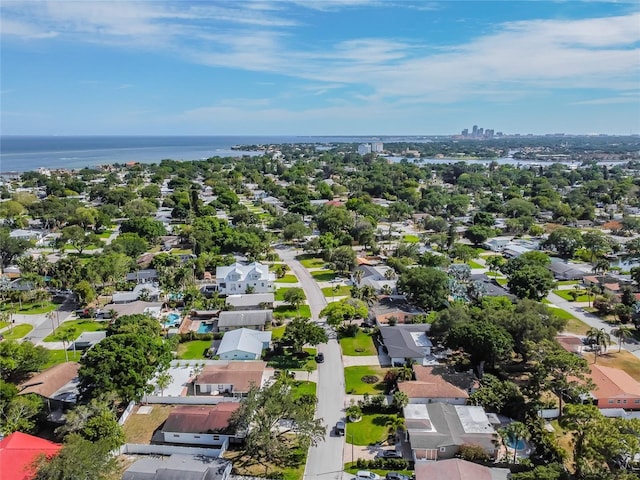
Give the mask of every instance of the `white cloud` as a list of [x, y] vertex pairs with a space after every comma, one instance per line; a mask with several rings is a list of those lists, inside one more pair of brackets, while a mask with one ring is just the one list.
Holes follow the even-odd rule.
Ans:
[[[367, 6], [390, 5], [381, 1], [347, 0], [200, 3], [128, 2], [3, 2], [2, 34], [37, 40], [58, 36], [79, 41], [105, 43], [125, 48], [145, 48], [176, 56], [194, 63], [242, 70], [267, 72], [309, 81], [309, 90], [333, 102], [330, 93], [339, 91], [336, 86], [350, 86], [356, 97], [378, 100], [392, 99], [404, 102], [452, 102], [471, 97], [489, 100], [529, 96], [548, 89], [602, 88], [610, 91], [636, 89], [639, 74], [640, 14], [580, 20], [539, 19], [504, 23], [466, 43], [437, 48], [418, 39], [387, 38], [383, 27], [379, 38], [354, 38], [304, 47], [297, 45], [296, 28], [313, 28], [308, 25], [300, 25], [291, 12], [292, 5], [309, 9], [334, 10]], [[439, 6], [431, 2], [398, 2], [398, 7], [435, 9]]]

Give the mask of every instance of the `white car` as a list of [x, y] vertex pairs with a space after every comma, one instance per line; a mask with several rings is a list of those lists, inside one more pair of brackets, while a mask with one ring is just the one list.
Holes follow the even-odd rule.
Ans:
[[364, 470], [360, 470], [356, 474], [355, 480], [380, 480], [380, 476], [372, 472]]

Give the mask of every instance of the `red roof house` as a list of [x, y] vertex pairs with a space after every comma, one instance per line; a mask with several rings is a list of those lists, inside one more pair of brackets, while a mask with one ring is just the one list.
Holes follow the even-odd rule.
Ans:
[[640, 383], [623, 370], [594, 364], [590, 365], [591, 372], [589, 376], [596, 387], [591, 393], [596, 400], [598, 408], [619, 408], [636, 410], [640, 410]]
[[62, 447], [62, 445], [34, 436], [20, 432], [14, 432], [0, 441], [0, 479], [15, 480], [28, 480], [33, 478], [34, 472], [30, 464], [42, 454], [49, 456], [55, 456]]

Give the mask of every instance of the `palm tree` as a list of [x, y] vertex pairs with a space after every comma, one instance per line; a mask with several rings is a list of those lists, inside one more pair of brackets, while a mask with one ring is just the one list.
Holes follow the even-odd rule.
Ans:
[[395, 438], [397, 434], [406, 430], [405, 419], [399, 416], [395, 416], [390, 419], [386, 422], [388, 438], [391, 437]]
[[163, 371], [157, 375], [156, 380], [156, 386], [161, 390], [161, 394], [163, 397], [164, 393], [164, 389], [170, 385], [173, 380], [173, 378], [169, 373], [169, 372], [165, 370]]
[[594, 296], [595, 298], [595, 294], [599, 292], [599, 288], [596, 284], [590, 284], [585, 287], [585, 289], [587, 293], [588, 299], [589, 305], [588, 303], [589, 309], [591, 306], [591, 297]]
[[388, 268], [384, 273], [384, 276], [386, 280], [391, 280], [395, 279], [397, 275], [396, 272], [392, 268]]
[[621, 325], [617, 328], [612, 330], [611, 334], [618, 339], [619, 347], [618, 353], [621, 349], [622, 342], [629, 338], [633, 336], [633, 332], [629, 326]]
[[358, 285], [359, 285], [362, 279], [364, 272], [363, 270], [355, 270], [352, 275], [357, 286]]
[[499, 430], [503, 443], [507, 447], [510, 440], [514, 442], [513, 448], [514, 452], [513, 463], [517, 463], [517, 447], [520, 440], [527, 440], [530, 438], [530, 434], [525, 424], [521, 422], [514, 421]]
[[369, 285], [365, 285], [361, 290], [361, 299], [367, 303], [368, 305], [372, 305], [375, 301], [377, 299], [377, 295], [376, 291], [374, 287]]
[[391, 295], [392, 293], [392, 289], [390, 285], [386, 284], [381, 288], [381, 293], [384, 295]]
[[75, 340], [77, 336], [77, 333], [74, 327], [73, 329], [63, 330], [58, 336], [63, 343], [65, 353], [65, 357], [67, 362], [69, 361], [68, 356], [68, 348], [67, 346], [68, 342], [73, 341], [74, 361], [76, 358], [76, 351]]
[[598, 362], [597, 361], [597, 357], [599, 353], [604, 346], [605, 353], [608, 345], [611, 343], [610, 334], [605, 331], [604, 328], [599, 329], [595, 328], [591, 328], [587, 333], [587, 337], [590, 343], [590, 344], [594, 346], [594, 363]]

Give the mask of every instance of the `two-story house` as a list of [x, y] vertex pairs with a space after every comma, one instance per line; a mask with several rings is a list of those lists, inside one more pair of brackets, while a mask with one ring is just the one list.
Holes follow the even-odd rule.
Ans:
[[247, 265], [236, 263], [229, 266], [221, 266], [216, 268], [216, 283], [219, 293], [223, 295], [227, 295], [247, 293], [268, 293], [274, 291], [275, 274], [269, 272], [269, 266], [254, 262]]

